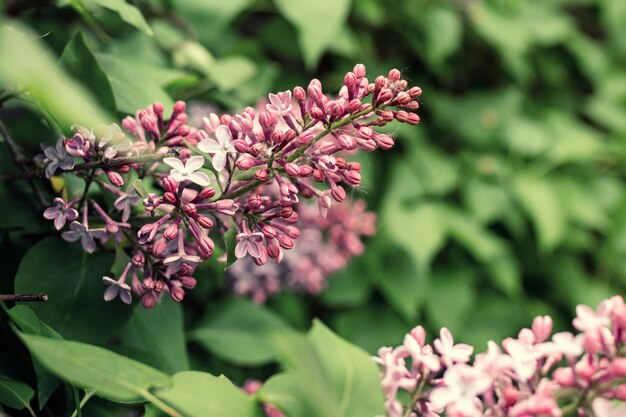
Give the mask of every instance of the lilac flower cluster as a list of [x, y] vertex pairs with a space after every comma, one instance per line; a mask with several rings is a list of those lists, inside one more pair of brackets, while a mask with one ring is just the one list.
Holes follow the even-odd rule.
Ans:
[[517, 338], [508, 338], [502, 341], [502, 348], [490, 340], [487, 351], [470, 360], [474, 349], [469, 345], [455, 344], [452, 334], [444, 328], [432, 345], [427, 344], [424, 328], [418, 326], [405, 336], [403, 344], [396, 348], [382, 347], [374, 359], [381, 367], [382, 386], [386, 397], [387, 417], [434, 417], [444, 415], [451, 417], [505, 416], [509, 417], [560, 416], [575, 412], [577, 416], [614, 417], [626, 415], [626, 308], [622, 296], [615, 296], [602, 302], [596, 310], [584, 305], [578, 305], [573, 325], [580, 333], [561, 332], [552, 335], [552, 320], [549, 316], [536, 317], [531, 326], [520, 331]]
[[[203, 118], [201, 128], [189, 127], [185, 103], [177, 101], [169, 118], [165, 118], [163, 105], [156, 103], [122, 120], [123, 131], [117, 124], [96, 126], [92, 130], [75, 125], [73, 137], [61, 139], [54, 148], [46, 148], [38, 161], [45, 166], [46, 177], [62, 171], [82, 177], [86, 183], [84, 194], [68, 202], [58, 197], [45, 214], [59, 230], [70, 220], [69, 230], [61, 234], [68, 241], [80, 241], [84, 249], [91, 253], [96, 249], [96, 240], [105, 243], [111, 239], [128, 252], [130, 260], [118, 278], [104, 277], [107, 300], [117, 297], [130, 304], [133, 292], [149, 309], [166, 293], [179, 302], [197, 282], [193, 276], [196, 266], [213, 255], [216, 241], [225, 240], [226, 249], [244, 266], [253, 263], [266, 269], [280, 269], [282, 263], [294, 265], [295, 270], [290, 275], [290, 286], [315, 293], [324, 287], [325, 277], [344, 266], [348, 259], [362, 250], [360, 236], [373, 233], [373, 216], [364, 214], [364, 207], [357, 204], [346, 212], [333, 207], [347, 199], [346, 188], [358, 187], [361, 182], [361, 165], [340, 156], [346, 153], [390, 148], [395, 142], [391, 136], [376, 130], [393, 121], [415, 125], [421, 88], [409, 86], [396, 69], [370, 82], [361, 63], [344, 77], [344, 83], [336, 96], [325, 95], [318, 80], [312, 80], [308, 86], [270, 95], [263, 109], [246, 108], [241, 114], [210, 114]], [[315, 200], [320, 214], [326, 221], [312, 220], [310, 209], [299, 203], [302, 198]], [[92, 182], [97, 183], [104, 194], [115, 199], [111, 205], [89, 193]], [[240, 281], [234, 285], [236, 292], [253, 294], [254, 299], [261, 300], [254, 290], [242, 289]], [[303, 241], [301, 249], [290, 254], [298, 239]], [[330, 242], [324, 255], [318, 252], [323, 242]], [[143, 213], [137, 213], [140, 201], [143, 205]]]
[[284, 290], [303, 292], [316, 295], [322, 292], [326, 287], [328, 279], [337, 272], [345, 268], [352, 258], [361, 254], [364, 249], [362, 237], [374, 235], [375, 230], [376, 214], [366, 211], [364, 201], [347, 199], [343, 202], [334, 205], [327, 210], [326, 217], [322, 217], [311, 205], [305, 204], [298, 205], [300, 236], [296, 247], [286, 253], [280, 264], [273, 262], [255, 268], [250, 257], [236, 263], [227, 271], [226, 278], [234, 293], [252, 298], [253, 301], [260, 304], [265, 302], [267, 298]]

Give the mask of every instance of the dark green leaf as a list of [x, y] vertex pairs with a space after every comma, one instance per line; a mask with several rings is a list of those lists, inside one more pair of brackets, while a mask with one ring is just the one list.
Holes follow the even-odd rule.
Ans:
[[26, 384], [22, 382], [13, 380], [9, 378], [0, 375], [0, 404], [3, 404], [15, 409], [20, 410], [26, 408], [30, 411], [31, 415], [35, 415], [30, 405], [30, 402], [34, 395], [34, 390]]

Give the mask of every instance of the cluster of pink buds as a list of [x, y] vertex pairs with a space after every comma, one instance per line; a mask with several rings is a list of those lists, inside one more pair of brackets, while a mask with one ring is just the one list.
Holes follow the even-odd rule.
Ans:
[[621, 296], [615, 296], [602, 302], [596, 310], [584, 305], [578, 305], [573, 325], [579, 333], [562, 332], [552, 335], [552, 321], [549, 316], [536, 317], [531, 326], [520, 331], [517, 338], [508, 338], [502, 341], [502, 347], [490, 340], [486, 353], [477, 354], [471, 363], [473, 347], [463, 344], [455, 344], [451, 334], [445, 327], [432, 345], [427, 344], [424, 330], [420, 325], [405, 336], [403, 344], [395, 348], [382, 347], [374, 359], [381, 367], [382, 386], [386, 397], [387, 417], [433, 417], [445, 415], [449, 417], [527, 417], [576, 415], [580, 417], [614, 417], [626, 415], [626, 306]]
[[235, 294], [249, 297], [255, 302], [261, 304], [269, 297], [285, 290], [301, 292], [317, 295], [326, 288], [328, 279], [337, 272], [345, 268], [352, 258], [361, 254], [364, 249], [362, 239], [375, 233], [376, 214], [366, 211], [365, 201], [347, 198], [343, 203], [337, 204], [328, 209], [326, 217], [322, 217], [313, 206], [306, 204], [298, 205], [300, 237], [294, 250], [287, 252], [281, 263], [268, 263], [256, 268], [248, 258], [234, 264], [226, 273], [227, 284], [232, 288]]
[[[109, 286], [105, 295], [108, 300], [119, 294], [122, 301], [131, 302], [130, 291], [140, 297], [144, 306], [151, 308], [164, 293], [179, 301], [197, 283], [192, 276], [197, 265], [212, 256], [215, 244], [224, 240], [230, 254], [243, 265], [279, 270], [286, 264], [294, 265], [290, 286], [314, 293], [323, 290], [326, 277], [344, 266], [349, 258], [362, 251], [361, 236], [373, 233], [373, 215], [364, 215], [364, 206], [356, 204], [349, 209], [331, 209], [346, 199], [346, 188], [358, 187], [361, 182], [361, 166], [348, 160], [353, 152], [390, 148], [394, 142], [392, 137], [376, 130], [390, 122], [417, 124], [420, 118], [413, 112], [419, 108], [420, 87], [409, 87], [396, 69], [371, 81], [366, 78], [365, 68], [361, 63], [345, 75], [344, 84], [334, 96], [325, 95], [318, 80], [311, 81], [306, 90], [301, 87], [269, 96], [269, 100], [263, 109], [246, 108], [240, 115], [210, 114], [203, 118], [201, 127], [188, 127], [185, 103], [177, 102], [169, 119], [164, 119], [164, 108], [158, 102], [122, 120], [126, 135], [117, 125], [99, 126], [91, 130], [75, 125], [73, 137], [61, 140], [54, 148], [46, 148], [38, 160], [46, 166], [45, 175], [52, 175], [59, 169], [83, 177], [86, 182], [84, 194], [69, 202], [59, 199], [45, 214], [60, 229], [67, 219], [73, 222], [62, 237], [71, 241], [80, 240], [85, 250], [94, 252], [96, 239], [105, 242], [111, 237], [133, 257], [120, 277], [104, 279]], [[88, 195], [93, 181], [116, 201], [111, 205]], [[313, 199], [323, 220], [313, 218], [310, 208], [301, 204], [301, 199]], [[302, 249], [289, 255], [298, 240], [303, 240]], [[316, 251], [323, 246], [329, 248], [324, 255]], [[82, 222], [75, 220], [82, 209]], [[224, 239], [229, 230], [233, 240]], [[90, 228], [87, 220], [99, 227]]]

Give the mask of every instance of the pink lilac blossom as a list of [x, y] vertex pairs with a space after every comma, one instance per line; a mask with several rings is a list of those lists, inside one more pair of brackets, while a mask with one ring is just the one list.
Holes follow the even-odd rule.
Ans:
[[488, 349], [470, 361], [471, 347], [455, 343], [451, 334], [446, 328], [441, 330], [440, 338], [434, 341], [433, 347], [427, 344], [424, 329], [419, 325], [405, 337], [403, 344], [395, 348], [382, 347], [374, 359], [381, 369], [381, 384], [385, 397], [386, 416], [391, 417], [435, 417], [439, 416], [466, 417], [559, 417], [573, 413], [580, 417], [609, 417], [622, 416], [626, 410], [626, 307], [621, 295], [602, 301], [596, 310], [586, 306], [578, 306], [573, 324], [581, 333], [575, 334], [563, 332], [552, 335], [552, 320], [547, 316], [535, 318], [531, 327], [520, 331], [517, 338], [507, 338], [502, 343], [502, 349], [493, 341], [488, 342]]
[[[397, 69], [371, 80], [366, 77], [365, 67], [360, 63], [344, 76], [344, 84], [335, 95], [324, 94], [320, 81], [312, 80], [308, 86], [269, 95], [267, 105], [257, 110], [248, 107], [238, 114], [207, 114], [199, 127], [189, 126], [185, 103], [177, 100], [168, 119], [163, 105], [157, 102], [123, 119], [121, 124], [99, 125], [92, 129], [73, 125], [73, 135], [60, 141], [39, 160], [50, 175], [59, 168], [85, 179], [84, 193], [70, 202], [56, 200], [44, 215], [62, 229], [69, 219], [71, 229], [61, 234], [68, 241], [80, 241], [84, 249], [90, 253], [96, 250], [96, 238], [103, 244], [111, 239], [132, 258], [121, 277], [107, 277], [107, 300], [116, 292], [125, 302], [127, 285], [146, 307], [152, 307], [166, 293], [178, 302], [196, 285], [193, 275], [198, 264], [212, 257], [216, 242], [234, 255], [235, 269], [254, 265], [250, 271], [270, 263], [278, 266], [264, 268], [261, 288], [251, 278], [231, 286], [236, 292], [251, 295], [258, 301], [285, 287], [316, 294], [325, 288], [327, 278], [345, 266], [349, 259], [363, 251], [362, 237], [374, 233], [374, 216], [366, 212], [361, 202], [342, 206], [348, 191], [361, 184], [361, 165], [348, 159], [355, 152], [390, 148], [395, 140], [377, 129], [391, 122], [417, 124], [421, 88], [408, 86]], [[305, 203], [306, 198], [314, 201], [321, 217]], [[270, 277], [274, 270], [290, 272], [281, 278]], [[83, 222], [76, 221], [75, 211], [83, 210]], [[91, 193], [93, 181], [103, 193]], [[87, 222], [90, 215], [97, 228], [91, 230]], [[144, 184], [152, 188], [145, 192]]]

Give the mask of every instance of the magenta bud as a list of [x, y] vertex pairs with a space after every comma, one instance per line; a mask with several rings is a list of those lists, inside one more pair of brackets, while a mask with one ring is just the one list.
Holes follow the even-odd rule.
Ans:
[[407, 122], [408, 116], [409, 113], [403, 110], [398, 110], [395, 115], [395, 119], [402, 123]]
[[188, 203], [183, 207], [184, 211], [187, 215], [191, 217], [195, 217], [197, 214], [197, 209], [194, 203]]
[[177, 114], [185, 112], [186, 108], [186, 106], [185, 102], [178, 100], [180, 101], [176, 101], [173, 107], [173, 114]]
[[185, 290], [181, 286], [174, 285], [170, 287], [170, 294], [172, 299], [177, 302], [182, 302], [184, 298], [185, 294]]
[[191, 276], [179, 276], [178, 278], [180, 281], [183, 287], [187, 289], [194, 289], [197, 283], [196, 279]]
[[393, 68], [395, 69], [390, 70], [388, 74], [388, 79], [393, 82], [398, 81], [401, 79], [401, 72], [397, 69]]
[[347, 107], [349, 112], [351, 113], [355, 113], [359, 112], [362, 104], [361, 100], [354, 98], [356, 99], [353, 99], [349, 102]]
[[380, 148], [384, 150], [387, 150], [393, 147], [394, 143], [394, 142], [393, 138], [389, 135], [385, 134], [377, 134], [374, 138], [374, 139]]
[[298, 167], [298, 175], [301, 177], [306, 177], [311, 176], [314, 170], [311, 166], [307, 165], [302, 165]]
[[420, 120], [420, 118], [417, 114], [413, 113], [409, 113], [407, 117], [407, 118], [406, 122], [411, 125], [415, 125], [419, 124]]
[[175, 194], [171, 192], [165, 192], [163, 196], [163, 200], [170, 204], [174, 204], [177, 200], [177, 198]]
[[351, 90], [355, 87], [357, 83], [357, 79], [356, 75], [352, 72], [348, 72], [344, 77], [344, 85], [350, 90]]
[[[153, 103], [152, 108], [153, 106], [153, 111], [157, 114], [162, 114], [164, 111], [164, 107], [161, 103], [157, 101], [158, 102]], [[184, 112], [184, 109], [183, 110]]]
[[117, 168], [119, 172], [124, 174], [129, 173], [131, 168], [130, 165], [126, 164], [127, 165], [122, 165], [118, 167]]
[[241, 139], [238, 139], [234, 141], [234, 146], [236, 151], [240, 153], [244, 153], [248, 151], [249, 147], [245, 140]]
[[280, 216], [285, 219], [291, 217], [294, 212], [292, 207], [283, 207], [280, 212]]
[[305, 90], [301, 87], [300, 86], [296, 86], [293, 91], [294, 97], [295, 97], [297, 101], [304, 101], [306, 98], [306, 94]]
[[324, 116], [324, 111], [317, 107], [313, 107], [310, 112], [311, 117], [316, 120], [323, 120]]
[[269, 175], [268, 171], [265, 169], [260, 169], [256, 171], [254, 175], [255, 179], [261, 181], [266, 181]]
[[252, 167], [256, 165], [256, 159], [248, 155], [245, 155], [238, 159], [236, 163], [238, 169], [245, 171], [251, 169]]
[[346, 193], [342, 186], [337, 186], [331, 189], [331, 195], [335, 201], [340, 202], [344, 201], [346, 197]]
[[314, 194], [311, 190], [307, 188], [303, 188], [300, 192], [303, 197], [306, 198], [311, 198], [315, 195]]
[[357, 144], [356, 140], [352, 137], [347, 135], [341, 134], [340, 134], [336, 136], [337, 140], [337, 141], [343, 150], [352, 150], [356, 148]]
[[361, 181], [361, 174], [358, 172], [352, 171], [348, 171], [345, 175], [345, 179], [349, 184], [353, 186], [357, 186], [360, 185]]
[[159, 256], [162, 255], [167, 247], [167, 240], [164, 238], [159, 238], [154, 244], [152, 248], [152, 252], [155, 256]]
[[122, 127], [126, 130], [131, 133], [133, 133], [136, 131], [137, 127], [138, 126], [136, 121], [135, 118], [131, 117], [132, 116], [128, 116], [122, 120]]
[[138, 232], [139, 243], [144, 244], [153, 240], [157, 232], [158, 227], [154, 224], [150, 223], [143, 226], [142, 227]]
[[385, 86], [387, 83], [387, 81], [385, 77], [381, 75], [375, 79], [374, 85], [376, 90], [380, 90], [385, 87]]
[[212, 188], [210, 187], [206, 187], [196, 196], [194, 200], [197, 201], [202, 201], [211, 198], [215, 195], [216, 191]]
[[296, 177], [300, 175], [300, 170], [298, 165], [294, 163], [290, 162], [284, 165], [284, 170], [286, 174], [292, 177]]
[[198, 216], [196, 219], [197, 222], [205, 229], [209, 229], [213, 226], [213, 222], [209, 217], [203, 216]]
[[267, 252], [269, 257], [273, 258], [277, 258], [280, 256], [281, 250], [279, 243], [277, 239], [268, 239], [267, 244]]
[[300, 229], [294, 226], [287, 226], [284, 231], [285, 231], [286, 235], [290, 237], [290, 238], [297, 239], [299, 238], [301, 234]]
[[277, 238], [281, 247], [288, 250], [293, 248], [294, 246], [294, 241], [289, 237], [285, 235], [282, 235]]
[[394, 115], [393, 111], [389, 110], [384, 110], [376, 113], [386, 122], [390, 122], [394, 120]]
[[408, 103], [412, 101], [412, 97], [406, 92], [403, 91], [397, 94], [396, 99], [395, 99], [398, 104], [403, 105], [407, 105]]
[[113, 171], [109, 171], [106, 173], [108, 178], [112, 185], [117, 186], [115, 187], [120, 187], [124, 185], [124, 181], [122, 177], [119, 173]]
[[302, 146], [304, 146], [310, 143], [314, 138], [312, 131], [308, 130], [299, 135], [298, 138], [298, 144]]
[[353, 71], [355, 75], [358, 79], [362, 79], [365, 76], [366, 72], [366, 67], [361, 63], [357, 64], [356, 64], [353, 70]]
[[314, 169], [313, 172], [313, 177], [315, 181], [319, 182], [323, 182], [325, 179], [324, 173], [321, 171], [317, 169]]
[[377, 105], [385, 104], [392, 100], [393, 96], [393, 92], [391, 89], [385, 88], [383, 89], [382, 89], [378, 96], [377, 101], [376, 100]]
[[136, 251], [133, 256], [132, 258], [132, 262], [133, 266], [137, 268], [141, 268], [143, 267], [145, 262], [145, 257], [142, 251]]
[[321, 83], [318, 79], [313, 79], [310, 83], [307, 89], [308, 94], [311, 99], [319, 106], [323, 106], [322, 99], [323, 95]]
[[265, 237], [269, 239], [271, 238], [275, 238], [277, 235], [278, 234], [276, 229], [272, 226], [268, 225], [264, 225], [261, 229], [261, 231]]
[[254, 211], [258, 210], [262, 205], [262, 200], [260, 196], [256, 194], [252, 194], [248, 197], [247, 201], [247, 205], [249, 210]]
[[200, 235], [199, 240], [197, 239], [196, 241], [198, 245], [198, 248], [201, 253], [202, 256], [207, 259], [211, 257], [214, 248], [214, 244], [213, 242], [208, 236], [204, 235]]
[[413, 111], [418, 110], [420, 106], [418, 102], [416, 101], [411, 101], [405, 106], [409, 109]]
[[172, 193], [176, 193], [178, 189], [178, 184], [171, 176], [167, 176], [163, 178], [162, 183], [162, 187], [163, 187], [165, 191]]
[[156, 303], [157, 299], [156, 295], [152, 292], [147, 292], [142, 296], [141, 300], [142, 304], [145, 308], [149, 309], [153, 308]]
[[177, 222], [173, 222], [164, 230], [163, 235], [166, 239], [171, 240], [175, 239], [178, 235], [179, 231], [179, 226]]
[[413, 98], [415, 98], [420, 97], [422, 93], [422, 89], [419, 87], [415, 86], [408, 90], [408, 94]]
[[260, 114], [259, 119], [259, 124], [264, 128], [268, 128], [274, 126], [278, 121], [277, 117], [275, 114], [268, 112], [270, 111], [265, 110]]
[[346, 168], [352, 171], [360, 172], [361, 170], [361, 164], [358, 162], [350, 162], [350, 163], [346, 165]]

